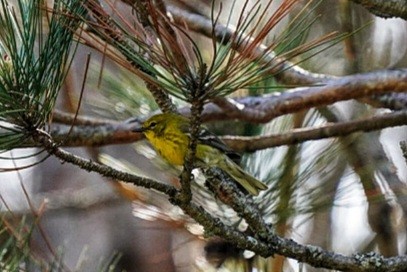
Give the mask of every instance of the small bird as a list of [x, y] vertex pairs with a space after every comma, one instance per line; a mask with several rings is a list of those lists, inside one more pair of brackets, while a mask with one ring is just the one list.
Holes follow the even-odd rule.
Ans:
[[[164, 113], [152, 116], [142, 124], [141, 128], [138, 128], [132, 131], [144, 133], [147, 139], [161, 156], [167, 160], [170, 164], [177, 165], [183, 165], [188, 151], [190, 136], [189, 130], [190, 126], [189, 119], [180, 115], [173, 113]], [[230, 176], [252, 195], [258, 195], [261, 190], [267, 189], [266, 185], [244, 171], [237, 163], [237, 159], [238, 155], [229, 148], [215, 135], [211, 133], [203, 126], [201, 125], [196, 148], [196, 167], [203, 168], [214, 167], [218, 167], [224, 171]]]

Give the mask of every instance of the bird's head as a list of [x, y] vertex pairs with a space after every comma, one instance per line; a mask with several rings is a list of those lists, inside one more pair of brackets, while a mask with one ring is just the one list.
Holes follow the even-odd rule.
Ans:
[[162, 114], [158, 114], [151, 117], [144, 122], [141, 127], [133, 130], [135, 132], [140, 132], [144, 133], [147, 138], [154, 137], [159, 137], [164, 134], [166, 129], [171, 127], [176, 128], [182, 123], [186, 122], [187, 119], [177, 114], [169, 113], [164, 113]]
[[133, 130], [135, 132], [141, 132], [145, 134], [148, 138], [148, 135], [155, 134], [160, 135], [165, 128], [167, 123], [165, 116], [162, 115], [164, 114], [159, 114], [151, 117], [142, 123], [141, 127]]

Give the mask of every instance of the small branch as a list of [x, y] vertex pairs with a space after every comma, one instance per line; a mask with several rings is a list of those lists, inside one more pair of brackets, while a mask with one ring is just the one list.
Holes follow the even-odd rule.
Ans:
[[232, 181], [230, 182], [224, 182], [230, 180], [220, 169], [214, 168], [210, 168], [205, 171], [206, 184], [212, 192], [215, 192], [217, 197], [225, 204], [233, 209], [240, 217], [244, 219], [254, 233], [259, 237], [263, 238], [267, 237], [268, 233], [272, 231], [272, 225], [267, 225], [264, 221], [258, 209], [254, 204], [252, 198], [245, 194], [244, 194], [242, 190], [238, 189], [236, 183]]
[[192, 202], [185, 204], [180, 204], [174, 200], [170, 200], [174, 204], [180, 207], [184, 212], [186, 214], [192, 218], [198, 223], [204, 227], [207, 236], [220, 236], [225, 239], [235, 244], [240, 248], [251, 250], [265, 257], [273, 255], [274, 253], [270, 246], [266, 243], [258, 240], [252, 236], [248, 235], [238, 231], [234, 228], [226, 225], [218, 219], [213, 217], [206, 211], [200, 206], [198, 206]]
[[198, 94], [191, 102], [191, 108], [190, 129], [189, 127], [190, 137], [187, 155], [186, 155], [183, 167], [184, 168], [181, 174], [181, 191], [180, 198], [181, 196], [181, 201], [190, 202], [192, 199], [191, 183], [193, 179], [192, 175], [192, 171], [194, 168], [196, 156], [196, 150], [200, 131], [201, 121], [201, 116], [203, 108], [203, 102], [200, 98]]
[[[128, 144], [142, 139], [144, 137], [139, 133], [135, 133], [131, 130], [134, 128], [134, 124], [113, 124], [88, 125], [74, 126], [68, 135], [71, 126], [66, 125], [52, 124], [50, 133], [55, 143], [62, 143], [62, 146], [67, 147], [79, 147], [83, 146], [92, 147], [119, 144]], [[22, 143], [20, 147], [38, 147], [41, 145], [37, 142], [32, 141]]]
[[379, 0], [352, 0], [353, 2], [361, 5], [374, 14], [380, 17], [387, 18], [397, 17], [402, 18], [407, 20], [407, 0], [385, 0], [387, 1]]
[[357, 132], [366, 132], [383, 129], [383, 128], [407, 125], [407, 111], [404, 111], [366, 118], [354, 121], [336, 123], [325, 125], [315, 128], [309, 128], [295, 129], [285, 133], [254, 137], [234, 136], [226, 136], [222, 137], [222, 140], [235, 151], [246, 152], [252, 152], [263, 149], [284, 145], [290, 145], [311, 140], [316, 140], [333, 137], [339, 137], [348, 135]]

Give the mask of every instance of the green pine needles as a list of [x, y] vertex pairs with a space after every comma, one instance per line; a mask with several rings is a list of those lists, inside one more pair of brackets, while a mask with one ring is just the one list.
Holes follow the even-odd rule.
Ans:
[[85, 11], [79, 0], [54, 1], [52, 9], [46, 6], [45, 1], [37, 0], [17, 0], [14, 6], [5, 0], [0, 0], [0, 52], [1, 56], [0, 63], [0, 151], [10, 150], [29, 138], [31, 132], [37, 129], [43, 129], [49, 120], [59, 90], [64, 80], [73, 55], [71, 49], [74, 42], [73, 36], [80, 23], [78, 19]]

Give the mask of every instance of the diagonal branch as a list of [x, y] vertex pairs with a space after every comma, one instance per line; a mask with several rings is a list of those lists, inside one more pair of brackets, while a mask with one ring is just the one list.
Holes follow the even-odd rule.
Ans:
[[[253, 51], [253, 56], [262, 62], [269, 63], [272, 68], [269, 72], [281, 83], [291, 85], [309, 85], [319, 83], [324, 83], [329, 80], [335, 79], [336, 77], [329, 75], [319, 74], [310, 72], [298, 66], [291, 62], [279, 57], [274, 54], [267, 53], [267, 46], [261, 44]], [[186, 25], [188, 29], [202, 34], [212, 39], [214, 35], [218, 42], [227, 43], [233, 40], [231, 38], [237, 35], [234, 30], [219, 23], [213, 29], [213, 24], [210, 18], [200, 14], [192, 13], [171, 5], [166, 8], [172, 15], [177, 23], [181, 25]], [[386, 107], [392, 109], [401, 109], [407, 107], [407, 95], [399, 94], [386, 94], [386, 95], [371, 97], [365, 97], [363, 101], [377, 107]], [[237, 43], [233, 46], [237, 51], [242, 50]]]
[[282, 238], [268, 231], [266, 241], [242, 233], [230, 227], [225, 225], [219, 220], [214, 218], [201, 207], [191, 202], [186, 204], [182, 204], [173, 201], [173, 204], [178, 205], [188, 215], [202, 225], [208, 234], [220, 236], [242, 248], [250, 250], [264, 257], [268, 257], [277, 254], [292, 258], [300, 262], [305, 262], [315, 267], [321, 267], [344, 271], [384, 271], [389, 272], [404, 271], [407, 267], [407, 256], [399, 256], [390, 258], [386, 258], [375, 253], [359, 254], [348, 256], [324, 250], [319, 247], [308, 245], [301, 245], [291, 239]]
[[117, 170], [108, 166], [100, 164], [91, 160], [85, 159], [70, 153], [59, 148], [57, 144], [45, 133], [39, 131], [33, 134], [33, 140], [45, 148], [48, 153], [57, 157], [63, 161], [76, 165], [85, 170], [99, 173], [103, 176], [111, 178], [118, 180], [125, 181], [144, 188], [149, 189], [153, 189], [157, 191], [167, 195], [171, 197], [176, 194], [177, 189], [173, 186], [158, 182], [154, 180], [137, 176], [132, 174]]

